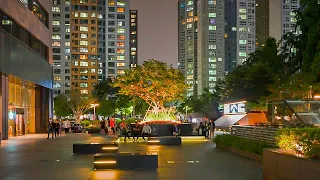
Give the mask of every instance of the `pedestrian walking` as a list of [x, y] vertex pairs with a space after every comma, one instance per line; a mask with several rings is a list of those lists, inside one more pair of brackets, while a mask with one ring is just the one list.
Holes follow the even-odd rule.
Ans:
[[55, 137], [56, 139], [58, 135], [59, 136], [60, 124], [57, 119], [56, 122], [53, 124]]
[[63, 121], [63, 127], [65, 131], [65, 135], [69, 134], [69, 126], [70, 122], [68, 120], [64, 120], [66, 121]]
[[52, 118], [49, 118], [48, 129], [47, 127], [48, 135], [47, 139], [49, 139], [50, 134], [52, 134], [52, 140], [53, 138], [53, 132], [54, 134], [53, 130], [54, 132], [54, 127], [53, 123]]
[[210, 132], [209, 139], [210, 139], [214, 138], [215, 124], [213, 120], [211, 118], [210, 120], [210, 124], [209, 122], [210, 126]]
[[142, 129], [142, 133], [140, 134], [142, 134], [142, 138], [146, 141], [145, 137], [148, 137], [149, 138], [151, 134], [152, 130], [150, 126], [147, 124], [149, 123], [145, 123]]
[[116, 131], [115, 130], [115, 119], [113, 116], [110, 120], [110, 126], [113, 134], [114, 136]]
[[138, 141], [138, 139], [140, 136], [141, 132], [141, 128], [139, 126], [138, 122], [135, 122], [135, 124], [132, 130], [132, 134], [134, 142], [137, 141]]

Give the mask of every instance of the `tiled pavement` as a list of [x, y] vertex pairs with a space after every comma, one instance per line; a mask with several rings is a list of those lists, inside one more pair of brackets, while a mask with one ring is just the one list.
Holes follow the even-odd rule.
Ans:
[[175, 147], [161, 146], [149, 146], [144, 143], [120, 143], [119, 148], [119, 152], [137, 152], [154, 151], [159, 153], [159, 169], [152, 171], [139, 170], [133, 171], [125, 170], [93, 171], [93, 155], [72, 155], [72, 143], [97, 142], [107, 141], [99, 137], [92, 137], [87, 134], [72, 134], [67, 136], [63, 136], [55, 140], [47, 140], [46, 135], [40, 134], [35, 135], [29, 135], [10, 139], [12, 140], [2, 141], [0, 148], [0, 180], [73, 180], [99, 180], [105, 179], [116, 180], [120, 179], [155, 180], [228, 180], [258, 180], [262, 179], [262, 167], [261, 163], [250, 160], [231, 153], [216, 149], [211, 142], [182, 144], [182, 146]]

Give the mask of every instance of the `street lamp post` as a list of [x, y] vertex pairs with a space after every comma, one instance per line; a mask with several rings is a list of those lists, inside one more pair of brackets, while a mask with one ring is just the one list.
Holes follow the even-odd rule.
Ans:
[[94, 110], [94, 118], [93, 116], [94, 119], [93, 120], [97, 119], [96, 118], [96, 114], [95, 116], [96, 111], [96, 107], [100, 104], [91, 104], [91, 108], [92, 106]]

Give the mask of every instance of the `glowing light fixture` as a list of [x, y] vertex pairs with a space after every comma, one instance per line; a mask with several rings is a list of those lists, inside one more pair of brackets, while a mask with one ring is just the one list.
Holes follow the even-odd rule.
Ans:
[[119, 148], [117, 147], [104, 147], [101, 149], [106, 150], [114, 150]]
[[174, 164], [176, 162], [172, 161], [167, 161], [168, 164]]
[[94, 162], [94, 164], [114, 164], [117, 162], [115, 161], [96, 161], [98, 162]]
[[158, 140], [150, 140], [147, 142], [152, 143], [158, 143], [160, 141]]

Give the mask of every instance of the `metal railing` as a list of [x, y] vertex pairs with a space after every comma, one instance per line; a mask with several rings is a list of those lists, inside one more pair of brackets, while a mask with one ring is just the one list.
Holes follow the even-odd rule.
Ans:
[[268, 143], [269, 144], [274, 145], [276, 144], [275, 137], [276, 131], [280, 128], [272, 127], [267, 127], [249, 126], [245, 126], [234, 125], [231, 129], [231, 135], [232, 135], [248, 139], [256, 140], [260, 141], [264, 141]]

